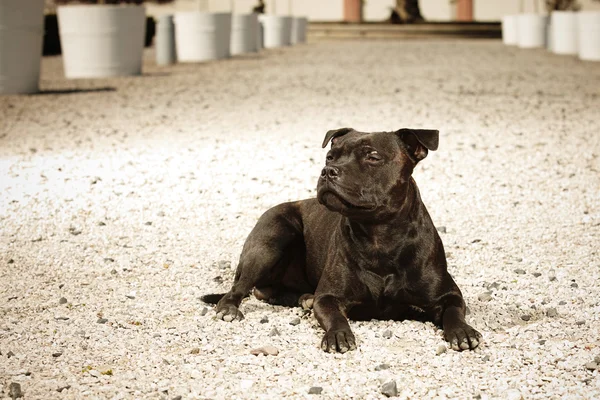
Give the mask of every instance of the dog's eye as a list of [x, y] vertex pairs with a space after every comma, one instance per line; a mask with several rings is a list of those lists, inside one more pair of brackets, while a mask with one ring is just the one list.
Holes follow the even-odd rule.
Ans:
[[326, 161], [331, 161], [333, 160], [333, 156], [329, 154], [326, 156]]
[[382, 158], [377, 151], [370, 151], [367, 155], [367, 159], [370, 161], [378, 161], [382, 160]]

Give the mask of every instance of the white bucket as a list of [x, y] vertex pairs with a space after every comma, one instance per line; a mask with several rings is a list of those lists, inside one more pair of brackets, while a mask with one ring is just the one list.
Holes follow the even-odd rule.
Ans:
[[550, 23], [548, 23], [546, 29], [546, 36], [545, 40], [546, 44], [546, 49], [549, 51], [553, 51], [552, 45], [553, 47], [552, 40], [553, 42], [552, 35], [553, 35], [552, 28], [552, 24]]
[[198, 62], [225, 58], [230, 57], [232, 13], [179, 12], [175, 13], [175, 29], [177, 57], [178, 61], [185, 62]]
[[268, 15], [260, 15], [259, 18], [263, 28], [263, 46], [266, 48], [273, 48], [291, 45], [292, 21], [293, 17]]
[[294, 17], [292, 22], [291, 41], [292, 44], [302, 43], [306, 43], [307, 18], [303, 17]]
[[578, 50], [580, 60], [593, 61], [600, 61], [600, 11], [582, 11], [578, 13], [577, 25], [578, 29]]
[[569, 55], [573, 55], [577, 54], [577, 18], [575, 12], [567, 11], [553, 11], [551, 14], [551, 25], [552, 51], [557, 54]]
[[137, 5], [105, 5], [71, 5], [59, 6], [57, 11], [65, 74], [66, 78], [91, 78], [116, 76], [139, 75], [142, 70], [142, 59], [145, 35], [145, 7]]
[[257, 37], [257, 47], [258, 51], [262, 50], [264, 47], [264, 27], [262, 23], [260, 21], [260, 17], [258, 17]]
[[517, 15], [509, 15], [502, 17], [502, 37], [504, 45], [518, 45], [518, 32]]
[[520, 14], [518, 17], [518, 46], [521, 48], [534, 48], [545, 47], [547, 18], [545, 15], [530, 13], [532, 14]]
[[252, 14], [232, 14], [231, 43], [231, 54], [233, 55], [251, 52], [256, 52], [259, 50], [258, 46], [259, 34], [258, 30], [259, 28], [258, 15], [254, 13]]
[[0, 94], [18, 94], [33, 93], [39, 91], [40, 62], [42, 54], [43, 20], [44, 0], [0, 0]]
[[176, 62], [175, 41], [174, 25], [173, 16], [169, 14], [159, 17], [156, 24], [155, 47], [157, 65], [169, 65]]

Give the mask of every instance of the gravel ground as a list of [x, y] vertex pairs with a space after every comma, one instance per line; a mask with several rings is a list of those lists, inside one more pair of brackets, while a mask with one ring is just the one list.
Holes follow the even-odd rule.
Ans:
[[[220, 399], [265, 398], [379, 399], [395, 393], [402, 398], [600, 398], [600, 88], [600, 66], [535, 50], [527, 51], [504, 47], [499, 41], [318, 42], [214, 63], [157, 67], [149, 49], [141, 77], [72, 81], [63, 79], [61, 58], [43, 58], [41, 95], [0, 97], [0, 396], [9, 397], [18, 383], [26, 398], [215, 398]], [[313, 316], [249, 299], [241, 305], [247, 319], [233, 323], [217, 321], [211, 308], [198, 299], [203, 294], [228, 290], [243, 241], [263, 211], [280, 202], [313, 196], [326, 151], [319, 147], [326, 130], [346, 126], [368, 131], [415, 127], [441, 129], [440, 148], [420, 164], [414, 176], [447, 250], [449, 266], [470, 307], [469, 322], [483, 334], [485, 342], [474, 352], [447, 351], [440, 331], [431, 324], [385, 321], [351, 322], [360, 349], [343, 355], [324, 354], [318, 347], [322, 333]], [[279, 354], [252, 356], [251, 350], [272, 345]]]

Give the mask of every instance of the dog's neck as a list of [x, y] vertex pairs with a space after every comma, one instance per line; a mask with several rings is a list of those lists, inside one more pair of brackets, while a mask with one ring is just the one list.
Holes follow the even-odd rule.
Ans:
[[385, 243], [399, 240], [399, 236], [403, 237], [412, 235], [412, 230], [417, 229], [414, 225], [421, 216], [421, 207], [420, 194], [416, 185], [412, 177], [400, 187], [397, 195], [403, 198], [403, 202], [399, 209], [392, 213], [382, 213], [377, 219], [364, 221], [354, 219], [344, 218], [342, 221], [343, 234], [347, 235], [352, 242], [358, 244], [374, 246], [376, 248]]

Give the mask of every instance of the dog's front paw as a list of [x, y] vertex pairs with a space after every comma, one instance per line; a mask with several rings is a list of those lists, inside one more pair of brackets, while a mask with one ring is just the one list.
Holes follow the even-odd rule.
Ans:
[[455, 327], [454, 327], [444, 332], [445, 340], [449, 342], [452, 349], [456, 351], [471, 350], [477, 348], [482, 341], [482, 335], [476, 330], [467, 324], [465, 323]]
[[330, 353], [337, 352], [344, 353], [348, 351], [356, 349], [356, 345], [355, 338], [352, 332], [348, 329], [343, 329], [341, 330], [331, 330], [325, 333], [321, 343], [321, 349], [325, 351]]
[[222, 305], [218, 304], [216, 308], [216, 315], [217, 319], [220, 319], [224, 321], [229, 322], [237, 320], [239, 321], [245, 318], [236, 306], [228, 304], [224, 304]]

